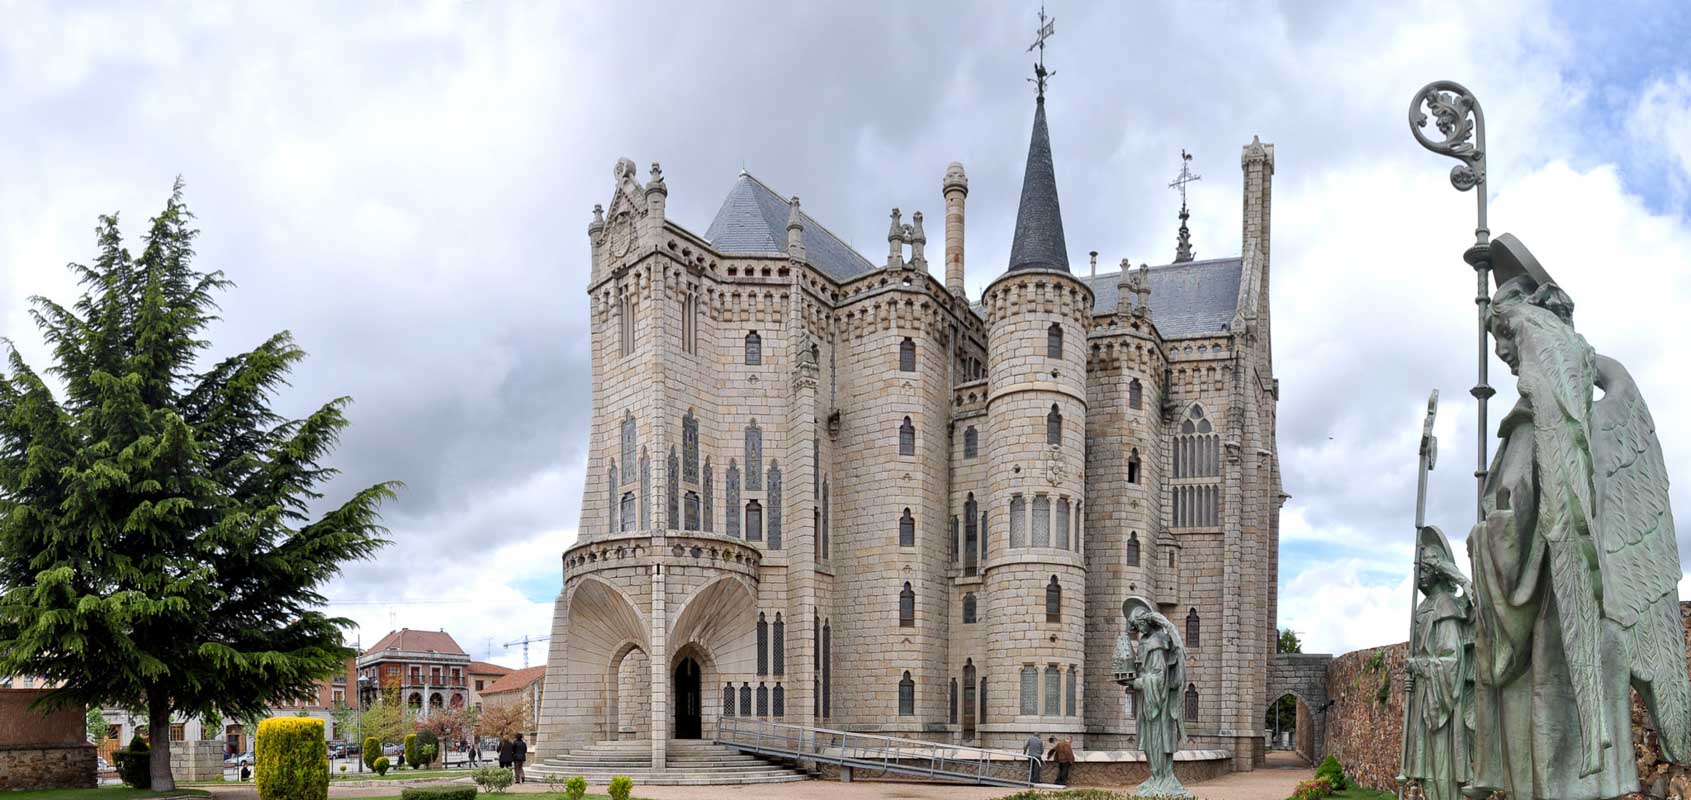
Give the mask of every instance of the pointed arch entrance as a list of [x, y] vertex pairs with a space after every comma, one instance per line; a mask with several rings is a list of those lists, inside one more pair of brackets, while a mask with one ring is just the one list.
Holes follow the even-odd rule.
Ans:
[[703, 721], [702, 667], [692, 656], [684, 656], [679, 660], [672, 677], [676, 708], [673, 739], [698, 739], [702, 737]]

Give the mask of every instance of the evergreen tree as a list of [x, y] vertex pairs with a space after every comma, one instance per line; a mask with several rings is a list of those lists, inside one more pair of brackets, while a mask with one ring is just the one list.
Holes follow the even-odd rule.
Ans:
[[[163, 212], [153, 219], [136, 258], [123, 247], [116, 216], [100, 217], [94, 264], [69, 266], [81, 282], [82, 296], [70, 307], [36, 296], [32, 315], [52, 351], [54, 389], [12, 349], [0, 381], [0, 674], [38, 674], [62, 687], [42, 700], [44, 707], [116, 705], [146, 711], [152, 731], [168, 731], [173, 715], [253, 719], [274, 704], [314, 696], [317, 681], [341, 670], [353, 651], [341, 643], [350, 620], [326, 616], [321, 588], [349, 560], [369, 558], [384, 544], [378, 506], [395, 495], [396, 483], [372, 485], [319, 516], [311, 513], [321, 485], [336, 472], [323, 464], [346, 425], [346, 398], [335, 399], [303, 419], [285, 419], [270, 408], [273, 396], [303, 354], [286, 331], [198, 372], [206, 328], [215, 318], [214, 294], [230, 285], [221, 272], [198, 272], [193, 265], [195, 231], [178, 180]], [[153, 790], [172, 790], [169, 736], [154, 736], [149, 757]]]

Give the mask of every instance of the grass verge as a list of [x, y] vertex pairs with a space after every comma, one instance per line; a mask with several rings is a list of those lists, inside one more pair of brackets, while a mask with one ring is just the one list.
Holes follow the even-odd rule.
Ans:
[[168, 792], [157, 792], [120, 786], [112, 786], [90, 789], [67, 789], [0, 791], [0, 800], [151, 800], [163, 798], [201, 798], [210, 797], [210, 793], [202, 790], [190, 789], [179, 789]]
[[1330, 800], [1395, 800], [1396, 795], [1392, 792], [1382, 792], [1356, 786], [1352, 786], [1343, 791], [1337, 792], [1330, 796]]

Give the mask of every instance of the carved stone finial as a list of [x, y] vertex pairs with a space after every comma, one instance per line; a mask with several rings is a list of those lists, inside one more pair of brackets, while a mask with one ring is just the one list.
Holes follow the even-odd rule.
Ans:
[[651, 165], [649, 176], [650, 176], [646, 189], [647, 193], [660, 192], [667, 194], [667, 187], [664, 181], [659, 162], [654, 161]]
[[888, 235], [889, 241], [894, 240], [898, 240], [902, 241], [903, 233], [903, 227], [901, 223], [901, 213], [900, 209], [895, 207], [891, 211], [890, 216], [891, 222]]
[[789, 219], [787, 225], [787, 246], [789, 256], [794, 259], [803, 260], [806, 255], [803, 239], [804, 222], [800, 209], [800, 202], [798, 196], [793, 196], [789, 202]]
[[595, 204], [592, 209], [593, 215], [593, 219], [589, 226], [590, 231], [602, 228], [605, 223], [603, 206], [599, 204]]
[[919, 243], [925, 243], [926, 239], [923, 227], [923, 216], [922, 212], [918, 211], [913, 214], [912, 218], [913, 226], [911, 226], [911, 241]]
[[804, 226], [802, 220], [802, 216], [800, 210], [800, 197], [794, 196], [789, 199], [789, 219], [787, 225], [788, 230], [798, 229], [802, 230]]
[[888, 237], [889, 248], [886, 267], [890, 269], [902, 266], [903, 262], [903, 246], [906, 241], [906, 227], [901, 222], [901, 210], [895, 207], [891, 210]]

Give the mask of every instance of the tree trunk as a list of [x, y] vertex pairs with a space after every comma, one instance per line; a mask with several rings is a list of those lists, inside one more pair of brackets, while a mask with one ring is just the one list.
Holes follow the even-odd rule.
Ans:
[[148, 690], [148, 703], [150, 738], [150, 758], [151, 790], [156, 791], [172, 791], [176, 790], [171, 765], [171, 710], [169, 698], [161, 688], [153, 687]]

